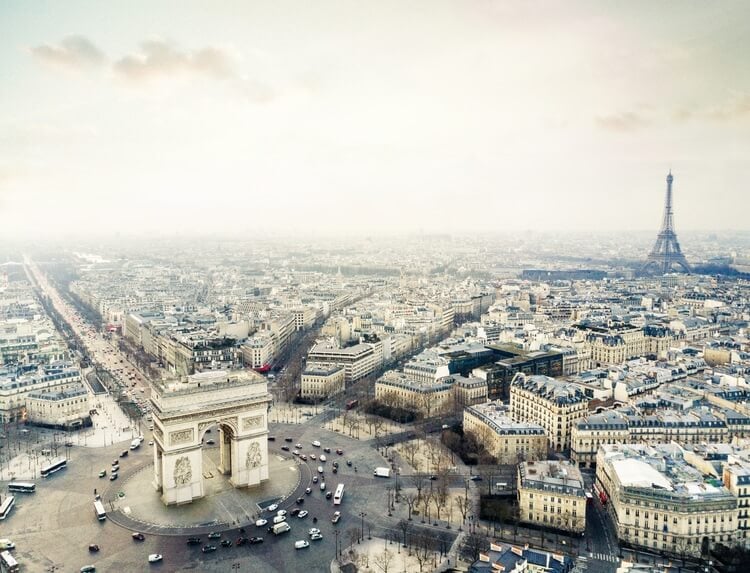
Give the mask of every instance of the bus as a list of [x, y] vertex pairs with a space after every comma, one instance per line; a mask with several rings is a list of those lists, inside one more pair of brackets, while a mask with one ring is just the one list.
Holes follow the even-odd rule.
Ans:
[[99, 521], [104, 521], [106, 518], [106, 512], [101, 500], [94, 500], [94, 506], [95, 512]]
[[18, 563], [9, 551], [5, 550], [0, 553], [0, 570], [9, 573], [19, 573], [19, 567]]
[[26, 493], [35, 493], [35, 483], [31, 482], [11, 482], [8, 486], [8, 490], [11, 492]]
[[338, 484], [334, 494], [333, 501], [334, 505], [340, 505], [343, 497], [344, 491], [344, 484]]
[[58, 458], [43, 466], [42, 467], [40, 472], [42, 477], [46, 478], [67, 466], [67, 459], [63, 458]]
[[5, 497], [5, 499], [0, 506], [0, 520], [5, 520], [9, 514], [14, 505], [15, 497], [11, 495]]
[[346, 410], [350, 410], [355, 408], [359, 405], [359, 401], [358, 399], [354, 399], [346, 402]]

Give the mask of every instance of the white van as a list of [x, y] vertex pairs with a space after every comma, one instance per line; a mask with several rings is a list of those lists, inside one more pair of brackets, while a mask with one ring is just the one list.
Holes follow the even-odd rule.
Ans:
[[278, 515], [273, 518], [273, 524], [278, 524], [283, 522], [286, 521], [286, 516], [284, 515]]
[[316, 441], [312, 441], [312, 445], [315, 447], [321, 447], [321, 445], [320, 441], [314, 440]]

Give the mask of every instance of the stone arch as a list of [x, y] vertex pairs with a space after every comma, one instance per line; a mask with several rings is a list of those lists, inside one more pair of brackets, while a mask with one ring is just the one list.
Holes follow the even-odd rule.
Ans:
[[[187, 503], [204, 496], [202, 442], [209, 428], [217, 425], [220, 454], [219, 471], [230, 476], [229, 481], [235, 487], [245, 487], [259, 484], [268, 477], [267, 411], [271, 398], [267, 391], [265, 379], [248, 375], [238, 380], [220, 380], [207, 384], [203, 376], [200, 383], [191, 385], [183, 383], [155, 384], [152, 393], [154, 432], [154, 486], [162, 495], [162, 500], [166, 505]], [[217, 379], [216, 372], [211, 372], [213, 379]]]

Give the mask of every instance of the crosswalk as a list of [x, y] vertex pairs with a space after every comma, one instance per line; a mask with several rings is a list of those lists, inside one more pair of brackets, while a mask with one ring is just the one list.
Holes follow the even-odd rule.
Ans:
[[618, 563], [621, 559], [615, 555], [611, 554], [597, 553], [589, 553], [589, 558], [601, 561], [605, 561], [614, 563]]

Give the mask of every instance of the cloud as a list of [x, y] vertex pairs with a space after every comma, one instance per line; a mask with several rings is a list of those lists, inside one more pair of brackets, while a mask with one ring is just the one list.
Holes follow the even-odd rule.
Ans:
[[151, 40], [141, 43], [138, 53], [124, 56], [113, 64], [113, 68], [117, 74], [129, 80], [138, 82], [167, 77], [171, 77], [179, 74], [190, 73], [221, 79], [231, 79], [237, 77], [233, 60], [223, 50], [213, 47], [207, 47], [192, 52], [179, 50], [176, 46], [161, 40]]
[[631, 132], [648, 126], [651, 123], [646, 118], [634, 112], [621, 112], [621, 113], [603, 116], [596, 116], [595, 121], [596, 125], [601, 129], [618, 132]]
[[106, 63], [106, 56], [91, 41], [81, 35], [73, 35], [64, 38], [58, 45], [44, 44], [30, 48], [31, 55], [42, 63], [56, 67], [71, 70], [78, 70], [94, 68], [101, 66]]
[[723, 122], [750, 118], [750, 94], [736, 94], [721, 104], [701, 109], [680, 109], [674, 116], [675, 121], [688, 121], [694, 119], [702, 119], [719, 122]]

